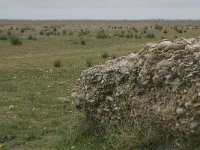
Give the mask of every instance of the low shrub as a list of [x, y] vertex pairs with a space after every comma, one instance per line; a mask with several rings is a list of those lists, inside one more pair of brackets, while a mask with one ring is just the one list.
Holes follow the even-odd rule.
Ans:
[[104, 59], [109, 57], [109, 54], [107, 52], [103, 52], [101, 56], [103, 59], [104, 57]]
[[53, 66], [57, 68], [59, 68], [63, 65], [61, 65], [61, 60], [58, 59], [54, 61]]
[[151, 33], [147, 33], [146, 36], [146, 38], [155, 38], [155, 34]]
[[14, 45], [22, 45], [22, 40], [17, 36], [11, 36], [10, 39], [11, 44]]
[[5, 40], [3, 41], [7, 40], [7, 36], [5, 35], [0, 35], [0, 40]]
[[96, 38], [103, 39], [107, 38], [107, 36], [104, 30], [102, 30], [98, 32], [97, 31]]
[[89, 58], [85, 60], [85, 63], [86, 67], [89, 67], [87, 68], [92, 67], [92, 62], [90, 58]]

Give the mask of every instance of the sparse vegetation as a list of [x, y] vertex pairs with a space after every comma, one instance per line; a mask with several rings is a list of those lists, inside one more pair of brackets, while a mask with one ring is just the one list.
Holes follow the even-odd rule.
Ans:
[[155, 38], [155, 34], [151, 33], [147, 33], [146, 36], [146, 38]]
[[[0, 35], [0, 97], [1, 99], [0, 104], [0, 144], [3, 144], [5, 149], [57, 149], [63, 150], [68, 149], [85, 150], [102, 149], [131, 149], [155, 147], [157, 143], [162, 142], [167, 143], [170, 136], [166, 137], [163, 133], [157, 137], [151, 132], [138, 129], [136, 133], [134, 128], [124, 126], [110, 127], [110, 131], [105, 131], [103, 127], [87, 120], [83, 114], [77, 111], [71, 103], [64, 102], [57, 100], [61, 97], [66, 97], [71, 94], [72, 86], [83, 70], [90, 67], [104, 63], [108, 57], [114, 58], [136, 52], [142, 48], [146, 43], [160, 40], [163, 38], [173, 40], [178, 37], [196, 37], [200, 35], [199, 22], [189, 22], [185, 23], [181, 22], [142, 22], [120, 21], [94, 22], [90, 21], [74, 22], [63, 21], [62, 23], [52, 22], [40, 22], [35, 21], [33, 25], [22, 22], [10, 24], [1, 22], [0, 27], [1, 32]], [[178, 145], [187, 149], [192, 149], [199, 146], [198, 137], [192, 137], [182, 136], [174, 141]], [[29, 41], [28, 38], [33, 40], [36, 36], [38, 41]], [[20, 47], [10, 45], [21, 45]], [[24, 32], [20, 33], [23, 27]], [[53, 31], [55, 26], [57, 31]], [[180, 34], [178, 30], [183, 30]], [[8, 41], [3, 41], [6, 37]], [[82, 39], [78, 34], [81, 33]], [[152, 137], [153, 141], [148, 140]]]
[[96, 35], [96, 38], [103, 39], [107, 38], [107, 36], [104, 30], [100, 30], [102, 31], [98, 31]]
[[92, 67], [92, 63], [91, 58], [89, 58], [85, 60], [85, 63], [86, 67], [89, 67], [87, 68]]
[[61, 66], [61, 61], [62, 60], [58, 59], [56, 60], [55, 60], [53, 64], [55, 66], [53, 67], [60, 68]]
[[80, 40], [81, 45], [86, 45], [86, 41], [83, 39]]
[[104, 57], [104, 59], [109, 57], [109, 54], [107, 52], [103, 52], [101, 56], [103, 59]]
[[5, 35], [0, 35], [0, 40], [4, 41], [7, 40], [7, 36]]
[[22, 45], [22, 41], [18, 36], [14, 35], [10, 37], [10, 41], [12, 45]]

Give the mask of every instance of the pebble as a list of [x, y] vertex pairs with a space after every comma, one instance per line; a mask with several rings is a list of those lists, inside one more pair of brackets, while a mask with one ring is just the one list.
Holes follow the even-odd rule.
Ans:
[[7, 108], [10, 110], [14, 109], [16, 107], [13, 105], [11, 105]]

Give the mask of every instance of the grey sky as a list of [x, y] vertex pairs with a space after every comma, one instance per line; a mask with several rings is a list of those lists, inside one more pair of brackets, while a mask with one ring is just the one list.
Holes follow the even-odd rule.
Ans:
[[159, 18], [168, 19], [200, 19], [200, 0], [0, 0], [0, 19], [155, 19]]

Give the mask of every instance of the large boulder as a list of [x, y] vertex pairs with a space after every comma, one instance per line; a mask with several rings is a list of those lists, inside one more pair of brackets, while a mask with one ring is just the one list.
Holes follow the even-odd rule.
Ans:
[[105, 64], [92, 67], [87, 70], [83, 71], [72, 91], [72, 96], [73, 102], [79, 110], [83, 110], [88, 118], [104, 123], [118, 123], [126, 119], [130, 120], [135, 124], [143, 124], [148, 126], [152, 123], [166, 127], [173, 131], [188, 133], [200, 133], [200, 52], [200, 36], [199, 38], [183, 39], [177, 39], [173, 41], [166, 40], [156, 43], [150, 43], [145, 46], [145, 48], [137, 53], [111, 60], [108, 60]]

